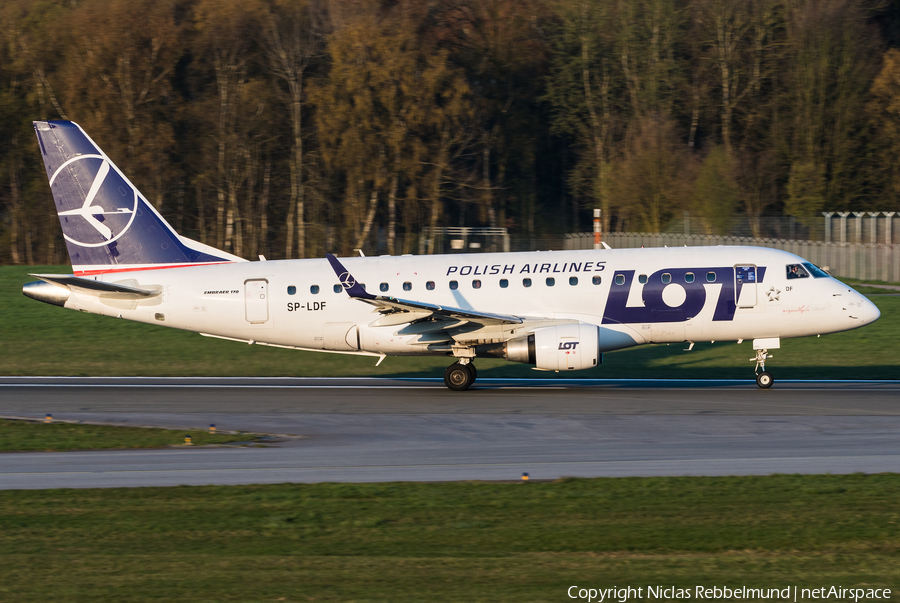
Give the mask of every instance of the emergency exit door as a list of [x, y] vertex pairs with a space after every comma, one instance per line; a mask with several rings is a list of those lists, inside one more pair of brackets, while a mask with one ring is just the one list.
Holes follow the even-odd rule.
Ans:
[[739, 308], [751, 308], [756, 306], [757, 302], [757, 271], [755, 265], [739, 265], [735, 267], [735, 286], [736, 306]]
[[245, 304], [246, 320], [253, 324], [261, 324], [268, 321], [268, 299], [267, 290], [268, 282], [263, 279], [258, 280], [251, 280], [245, 281]]

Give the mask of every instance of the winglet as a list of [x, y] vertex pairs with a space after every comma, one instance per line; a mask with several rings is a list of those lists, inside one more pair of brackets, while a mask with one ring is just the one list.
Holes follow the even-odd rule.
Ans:
[[339, 261], [334, 255], [326, 253], [326, 257], [331, 265], [341, 284], [351, 298], [355, 298], [371, 300], [376, 298], [376, 296], [369, 294], [365, 290]]

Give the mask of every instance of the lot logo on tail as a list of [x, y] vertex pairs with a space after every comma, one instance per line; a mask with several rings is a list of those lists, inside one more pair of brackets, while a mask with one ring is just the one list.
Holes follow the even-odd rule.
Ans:
[[[112, 170], [109, 161], [99, 155], [83, 155], [66, 161], [54, 174], [50, 182], [52, 188], [57, 192], [58, 213], [64, 225], [64, 236], [66, 240], [82, 247], [101, 247], [115, 241], [128, 231], [138, 210], [138, 197], [136, 192], [116, 171]], [[91, 183], [87, 193], [83, 193], [83, 187], [87, 182]]]

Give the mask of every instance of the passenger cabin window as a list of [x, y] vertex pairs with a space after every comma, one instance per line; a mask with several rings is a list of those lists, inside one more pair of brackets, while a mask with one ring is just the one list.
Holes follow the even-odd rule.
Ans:
[[320, 289], [318, 285], [311, 285], [310, 288], [310, 293], [314, 295], [318, 294]]
[[600, 285], [602, 281], [601, 277], [599, 276], [594, 276], [593, 275], [592, 280], [593, 285]]
[[647, 275], [643, 274], [641, 274], [638, 279], [640, 284], [646, 284], [648, 280], [648, 279]]
[[619, 285], [624, 285], [625, 283], [625, 276], [621, 274], [617, 274], [614, 279], [616, 284]]
[[402, 286], [404, 291], [411, 291], [412, 286], [411, 283], [412, 282], [404, 282]]
[[335, 284], [333, 287], [334, 294], [335, 293], [340, 293], [342, 290], [342, 286], [339, 284]]
[[529, 278], [524, 278], [523, 281], [523, 286], [527, 288], [532, 286], [532, 280]]
[[663, 273], [665, 274], [662, 274], [661, 279], [663, 283], [670, 283], [671, 281], [671, 274], [667, 273]]
[[458, 289], [458, 282], [455, 280], [451, 280], [449, 284], [449, 288], [452, 290], [454, 290]]
[[481, 280], [476, 279], [472, 281], [472, 285], [473, 289], [480, 289], [481, 287]]
[[382, 282], [379, 287], [380, 291], [383, 292], [387, 292], [389, 289], [389, 284], [385, 282]]
[[569, 279], [569, 284], [572, 286], [576, 286], [578, 283], [578, 278], [575, 276], [570, 276]]
[[716, 276], [715, 272], [708, 272], [706, 276], [707, 283], [708, 282], [715, 282], [716, 280]]
[[508, 288], [508, 284], [509, 284], [507, 279], [501, 279], [499, 283], [500, 287], [506, 289], [504, 288]]
[[555, 278], [551, 277], [547, 277], [546, 280], [546, 285], [549, 287], [551, 287], [555, 285]]
[[295, 295], [296, 293], [296, 287], [294, 286], [288, 286], [287, 289], [287, 294], [290, 295]]
[[435, 289], [435, 285], [434, 281], [427, 281], [426, 284], [426, 289], [430, 291]]
[[694, 274], [689, 272], [684, 275], [684, 279], [686, 283], [690, 283], [694, 282]]
[[806, 269], [802, 265], [798, 264], [792, 264], [786, 266], [787, 275], [787, 279], [791, 280], [792, 279], [809, 278], [809, 274]]

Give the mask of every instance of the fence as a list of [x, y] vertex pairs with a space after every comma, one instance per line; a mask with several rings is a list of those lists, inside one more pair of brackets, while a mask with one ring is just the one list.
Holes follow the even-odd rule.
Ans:
[[[866, 280], [879, 280], [887, 282], [900, 282], [900, 244], [868, 243], [836, 243], [816, 241], [701, 235], [634, 233], [605, 233], [602, 240], [613, 248], [745, 245], [766, 247], [788, 251], [806, 259], [839, 277]], [[575, 233], [565, 235], [564, 249], [593, 249], [593, 233]]]
[[419, 240], [419, 255], [425, 254], [429, 244], [433, 244], [435, 253], [461, 253], [510, 251], [510, 239], [506, 228], [472, 227], [442, 227], [438, 228], [424, 228], [424, 235]]

